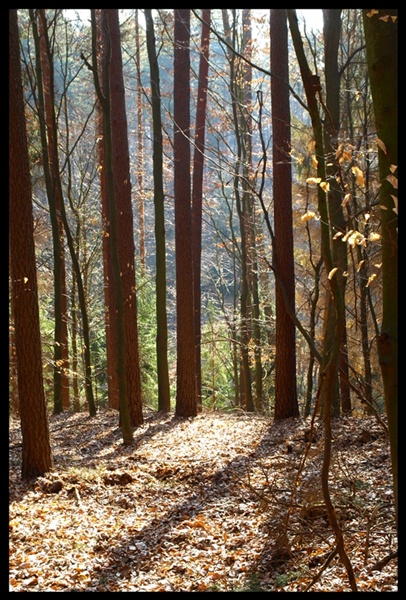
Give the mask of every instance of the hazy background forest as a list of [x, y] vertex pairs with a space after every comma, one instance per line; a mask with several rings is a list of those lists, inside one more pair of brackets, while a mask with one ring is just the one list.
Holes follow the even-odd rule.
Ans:
[[[333, 231], [347, 251], [346, 288], [346, 325], [351, 407], [364, 411], [383, 408], [383, 392], [375, 342], [381, 316], [380, 243], [376, 137], [365, 55], [362, 20], [358, 9], [343, 10], [337, 60], [342, 70], [340, 84], [340, 135], [335, 152], [340, 166], [345, 231]], [[230, 64], [220, 9], [212, 13], [212, 24], [218, 35], [211, 34], [204, 161], [201, 280], [202, 314], [202, 402], [206, 408], [228, 408], [241, 405], [236, 378], [236, 345], [241, 325], [239, 297], [241, 290], [241, 235], [233, 183], [237, 146], [230, 93]], [[69, 223], [83, 278], [89, 321], [93, 385], [97, 406], [107, 406], [108, 398], [104, 292], [99, 164], [95, 130], [95, 92], [93, 78], [80, 55], [91, 56], [90, 11], [61, 10], [47, 14], [54, 69], [55, 100], [61, 180]], [[152, 160], [151, 84], [142, 11], [121, 10], [120, 20], [133, 208], [140, 353], [143, 401], [147, 406], [157, 406], [155, 283], [154, 190]], [[249, 349], [251, 365], [255, 371], [255, 346], [260, 339], [262, 382], [261, 411], [272, 411], [274, 399], [275, 323], [275, 283], [272, 271], [272, 244], [258, 196], [260, 186], [263, 204], [273, 226], [271, 149], [272, 145], [270, 76], [253, 67], [249, 111], [252, 122], [252, 217], [255, 221], [254, 266], [259, 304], [258, 315], [251, 314]], [[304, 106], [291, 96], [291, 150], [296, 314], [303, 327], [308, 330], [317, 347], [322, 349], [326, 307], [327, 272], [321, 263], [320, 236], [320, 217], [317, 206], [314, 142], [309, 115]], [[28, 11], [21, 10], [19, 16], [33, 190], [35, 230], [45, 390], [50, 410], [52, 405], [54, 358], [54, 301], [52, 236], [38, 125], [38, 88], [35, 77], [35, 53]], [[163, 140], [169, 365], [172, 400], [176, 379], [175, 238], [173, 183], [173, 11], [162, 10], [154, 14], [160, 76]], [[69, 385], [69, 403], [77, 409], [84, 407], [83, 343], [75, 282], [67, 248], [65, 249], [66, 321], [69, 343], [69, 358], [64, 385]], [[319, 366], [300, 331], [296, 335], [296, 371], [300, 414], [309, 413], [311, 399], [315, 397]], [[264, 70], [269, 71], [269, 12], [255, 9], [251, 14], [250, 61]], [[323, 81], [324, 46], [322, 33], [301, 22], [308, 62]], [[195, 110], [199, 68], [200, 20], [191, 14], [191, 107]], [[305, 101], [303, 86], [294, 50], [289, 41], [289, 75], [291, 88]], [[235, 11], [235, 48], [244, 55], [242, 11]], [[14, 372], [11, 368], [12, 389], [15, 393]], [[265, 151], [269, 157], [263, 174]]]

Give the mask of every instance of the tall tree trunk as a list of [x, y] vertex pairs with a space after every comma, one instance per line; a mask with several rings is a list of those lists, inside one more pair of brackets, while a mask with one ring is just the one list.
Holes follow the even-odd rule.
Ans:
[[[336, 232], [346, 233], [346, 221], [342, 205], [344, 193], [340, 175], [340, 168], [335, 157], [338, 145], [338, 138], [340, 127], [340, 77], [338, 65], [338, 52], [341, 28], [341, 15], [342, 9], [323, 9], [325, 58], [326, 112], [324, 123], [324, 143], [325, 153], [329, 158], [326, 168], [326, 176], [330, 188], [327, 192], [328, 205], [332, 243], [332, 251], [334, 266], [338, 268], [336, 275], [341, 291], [341, 297], [343, 304], [345, 300], [346, 274], [348, 264], [347, 257], [347, 246], [340, 237], [335, 236]], [[342, 344], [340, 350], [339, 368], [337, 374], [340, 385], [334, 386], [339, 391], [341, 398], [341, 407], [344, 413], [351, 412], [351, 400], [350, 395], [345, 314], [344, 309], [344, 323]], [[332, 402], [332, 415], [337, 416], [340, 412], [340, 399], [337, 395]], [[331, 321], [334, 332], [334, 317]], [[329, 295], [329, 303], [333, 302]]]
[[270, 19], [271, 49], [271, 71], [275, 76], [272, 80], [271, 90], [273, 141], [273, 175], [274, 221], [275, 238], [274, 243], [274, 265], [278, 275], [276, 286], [276, 352], [275, 375], [275, 420], [298, 416], [299, 412], [298, 408], [296, 374], [296, 350], [295, 327], [285, 303], [288, 302], [291, 311], [295, 312], [295, 289], [293, 243], [292, 184], [290, 153], [290, 112], [288, 83], [289, 79], [288, 54], [288, 36], [286, 9], [272, 9]]
[[202, 9], [202, 20], [199, 73], [195, 131], [195, 142], [193, 164], [192, 195], [192, 229], [193, 263], [195, 333], [196, 367], [196, 379], [198, 410], [202, 411], [201, 370], [201, 261], [202, 239], [202, 212], [203, 178], [205, 140], [205, 126], [207, 99], [209, 56], [210, 18], [210, 9]]
[[113, 171], [113, 148], [111, 118], [110, 87], [110, 63], [111, 57], [110, 34], [108, 26], [107, 9], [102, 9], [100, 26], [106, 29], [106, 68], [102, 71], [106, 79], [103, 86], [104, 94], [101, 87], [97, 67], [97, 29], [95, 9], [91, 9], [92, 37], [92, 68], [97, 96], [102, 107], [104, 140], [106, 182], [106, 186], [110, 226], [109, 236], [111, 253], [114, 288], [116, 301], [117, 317], [117, 368], [119, 391], [119, 403], [121, 427], [124, 445], [130, 445], [133, 441], [133, 435], [130, 412], [127, 400], [126, 353], [126, 346], [124, 296], [122, 285], [121, 270], [118, 236], [118, 222]]
[[[60, 367], [62, 360], [62, 309], [61, 305], [62, 297], [62, 289], [61, 264], [62, 248], [56, 203], [55, 188], [50, 166], [51, 160], [49, 155], [51, 150], [48, 140], [46, 125], [46, 114], [44, 89], [42, 73], [41, 46], [35, 11], [30, 8], [30, 18], [32, 24], [36, 58], [35, 66], [38, 90], [38, 103], [41, 145], [43, 162], [44, 175], [50, 215], [52, 234], [53, 256], [54, 290], [54, 343], [53, 366], [53, 393], [54, 413], [57, 414], [63, 411], [62, 394], [62, 373]], [[43, 35], [43, 42], [46, 37]]]
[[22, 440], [22, 479], [28, 479], [43, 475], [53, 468], [44, 388], [38, 301], [37, 280], [33, 227], [32, 194], [21, 69], [17, 9], [9, 9], [9, 233], [12, 289], [14, 312], [16, 353], [18, 370], [18, 384]]
[[175, 45], [174, 54], [174, 171], [175, 219], [176, 275], [177, 351], [177, 365], [176, 416], [196, 416], [197, 410], [194, 316], [193, 295], [193, 270], [191, 228], [192, 223], [191, 216], [190, 139], [190, 53], [189, 47], [190, 39], [190, 9], [175, 9], [174, 40]]
[[[363, 8], [363, 17], [366, 45], [368, 72], [370, 78], [377, 136], [380, 141], [378, 149], [379, 175], [381, 185], [379, 189], [379, 201], [381, 208], [382, 234], [382, 319], [380, 333], [378, 340], [378, 350], [383, 380], [386, 412], [388, 420], [394, 489], [396, 516], [398, 520], [398, 252], [397, 183], [398, 145], [398, 9], [381, 9], [378, 14]], [[387, 16], [385, 20], [379, 18]]]
[[56, 318], [61, 321], [60, 326], [61, 337], [59, 341], [61, 358], [56, 367], [60, 372], [58, 379], [61, 389], [57, 394], [57, 401], [54, 406], [54, 413], [69, 409], [69, 356], [68, 333], [68, 316], [65, 254], [63, 224], [60, 216], [61, 206], [63, 199], [60, 194], [60, 186], [58, 186], [59, 172], [59, 157], [54, 155], [55, 144], [53, 139], [56, 134], [53, 125], [53, 117], [54, 107], [53, 103], [54, 93], [53, 68], [51, 68], [47, 45], [48, 32], [46, 31], [47, 22], [44, 10], [39, 10], [38, 15], [38, 26], [40, 37], [41, 58], [44, 92], [45, 118], [47, 127], [49, 167], [55, 206], [57, 215], [58, 231], [60, 242], [60, 257], [57, 272], [60, 278], [59, 290], [61, 295], [60, 304], [61, 314]]
[[143, 98], [141, 76], [140, 44], [139, 35], [140, 29], [138, 16], [140, 9], [135, 9], [135, 31], [136, 53], [135, 57], [138, 77], [137, 96], [137, 171], [138, 191], [137, 189], [138, 205], [139, 235], [139, 249], [140, 257], [141, 277], [145, 277], [146, 267], [145, 232], [144, 199], [144, 195], [143, 172], [144, 168], [143, 163], [144, 150], [143, 139]]
[[168, 361], [168, 337], [166, 299], [166, 254], [163, 177], [163, 155], [160, 82], [158, 61], [156, 51], [154, 25], [150, 8], [145, 10], [147, 47], [150, 69], [153, 134], [153, 169], [154, 191], [155, 227], [156, 261], [156, 298], [157, 332], [156, 344], [157, 360], [158, 395], [158, 410], [166, 412], [170, 411], [170, 391]]
[[122, 65], [120, 31], [118, 9], [107, 9], [108, 26], [110, 35], [111, 51], [110, 74], [110, 88], [112, 143], [112, 167], [114, 179], [117, 217], [119, 251], [121, 285], [123, 292], [124, 309], [125, 345], [126, 349], [125, 358], [125, 364], [127, 383], [127, 398], [132, 426], [137, 427], [143, 423], [141, 379], [140, 366], [137, 314], [137, 305], [134, 238], [128, 139], [124, 83]]

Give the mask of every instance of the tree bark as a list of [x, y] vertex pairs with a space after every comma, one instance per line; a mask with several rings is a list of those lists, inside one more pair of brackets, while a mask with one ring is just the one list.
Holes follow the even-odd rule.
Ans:
[[205, 126], [207, 99], [209, 58], [210, 16], [210, 9], [202, 9], [202, 20], [200, 56], [198, 86], [195, 133], [195, 142], [193, 164], [192, 195], [192, 228], [194, 291], [195, 337], [196, 367], [196, 379], [198, 410], [202, 411], [201, 368], [201, 262], [202, 240], [202, 215], [203, 181], [205, 138]]
[[175, 42], [174, 57], [174, 164], [176, 275], [177, 351], [177, 382], [175, 415], [184, 417], [197, 415], [197, 407], [194, 316], [193, 293], [193, 270], [191, 228], [192, 223], [191, 216], [190, 137], [190, 53], [190, 9], [175, 9], [174, 38]]
[[33, 228], [32, 195], [24, 106], [20, 57], [17, 9], [9, 9], [9, 234], [12, 289], [14, 313], [16, 354], [17, 359], [19, 400], [22, 437], [22, 478], [27, 479], [43, 475], [53, 468], [44, 388], [38, 301], [37, 282]]
[[[398, 147], [398, 32], [397, 9], [381, 9], [378, 14], [368, 15], [369, 11], [363, 8], [363, 17], [366, 45], [368, 72], [370, 79], [377, 136], [381, 142], [378, 148], [379, 176], [381, 185], [379, 189], [379, 201], [381, 208], [382, 234], [382, 319], [380, 333], [378, 339], [378, 351], [384, 387], [384, 393], [390, 440], [396, 516], [398, 521], [398, 256], [397, 179]], [[386, 20], [379, 19], [386, 16]]]
[[286, 9], [272, 9], [270, 19], [271, 45], [271, 72], [276, 76], [272, 80], [271, 90], [273, 141], [272, 163], [273, 167], [274, 226], [275, 231], [274, 250], [274, 264], [280, 281], [285, 289], [285, 294], [277, 280], [276, 287], [276, 335], [275, 382], [275, 419], [283, 419], [299, 415], [297, 396], [296, 373], [296, 350], [295, 327], [285, 303], [287, 301], [291, 310], [295, 313], [295, 287], [293, 243], [292, 182], [290, 154], [290, 125], [288, 49], [288, 36]]

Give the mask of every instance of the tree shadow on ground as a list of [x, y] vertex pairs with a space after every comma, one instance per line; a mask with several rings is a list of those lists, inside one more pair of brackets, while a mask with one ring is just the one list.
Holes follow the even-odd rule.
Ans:
[[[191, 469], [185, 473], [184, 483], [190, 487], [190, 494], [180, 502], [170, 506], [165, 515], [151, 520], [148, 524], [116, 545], [114, 540], [109, 540], [110, 549], [107, 566], [92, 573], [90, 587], [106, 585], [106, 581], [115, 577], [131, 577], [131, 573], [147, 571], [151, 565], [157, 564], [170, 548], [176, 544], [180, 553], [188, 548], [188, 541], [181, 532], [176, 536], [176, 529], [186, 520], [191, 521], [215, 505], [223, 502], [228, 497], [235, 497], [245, 501], [250, 493], [238, 483], [242, 473], [246, 473], [262, 459], [280, 450], [280, 446], [285, 440], [283, 433], [279, 440], [274, 431], [267, 431], [253, 451], [245, 455], [238, 455], [224, 466], [214, 471], [207, 465], [210, 472], [206, 472], [204, 464], [199, 464], [197, 470]], [[202, 591], [262, 591], [257, 561], [252, 560], [252, 568], [246, 569], [245, 582], [241, 589], [220, 589], [215, 584], [212, 589]], [[267, 540], [264, 546], [264, 553], [271, 542]], [[165, 480], [169, 482], [172, 475], [169, 471]], [[175, 591], [199, 591], [201, 590], [177, 589]], [[235, 514], [236, 521], [241, 518], [241, 514]], [[177, 421], [172, 421], [170, 425], [175, 426]], [[268, 535], [272, 541], [272, 531]], [[141, 589], [133, 591], [146, 591]]]

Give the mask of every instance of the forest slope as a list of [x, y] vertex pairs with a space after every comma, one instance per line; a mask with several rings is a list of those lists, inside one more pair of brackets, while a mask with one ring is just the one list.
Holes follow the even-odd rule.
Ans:
[[[176, 420], [171, 416], [147, 412], [144, 425], [135, 431], [135, 444], [130, 447], [123, 445], [115, 411], [107, 410], [91, 419], [82, 413], [49, 417], [55, 466], [51, 475], [28, 484], [20, 481], [21, 439], [17, 420], [10, 423], [10, 591], [304, 591], [319, 573], [320, 577], [312, 583], [311, 591], [350, 591], [345, 571], [337, 556], [324, 568], [335, 543], [323, 507], [319, 478], [323, 451], [323, 435], [319, 429], [316, 442], [309, 446], [304, 440], [308, 423], [298, 418], [275, 423], [268, 419], [242, 413], [203, 413], [194, 419]], [[332, 424], [334, 433], [331, 492], [343, 528], [348, 554], [353, 565], [360, 591], [397, 591], [397, 560], [376, 564], [397, 549], [387, 434], [374, 418], [339, 418]], [[282, 534], [289, 505], [291, 510], [286, 539]], [[296, 480], [298, 492], [290, 503]], [[309, 452], [301, 469], [306, 448]]]

